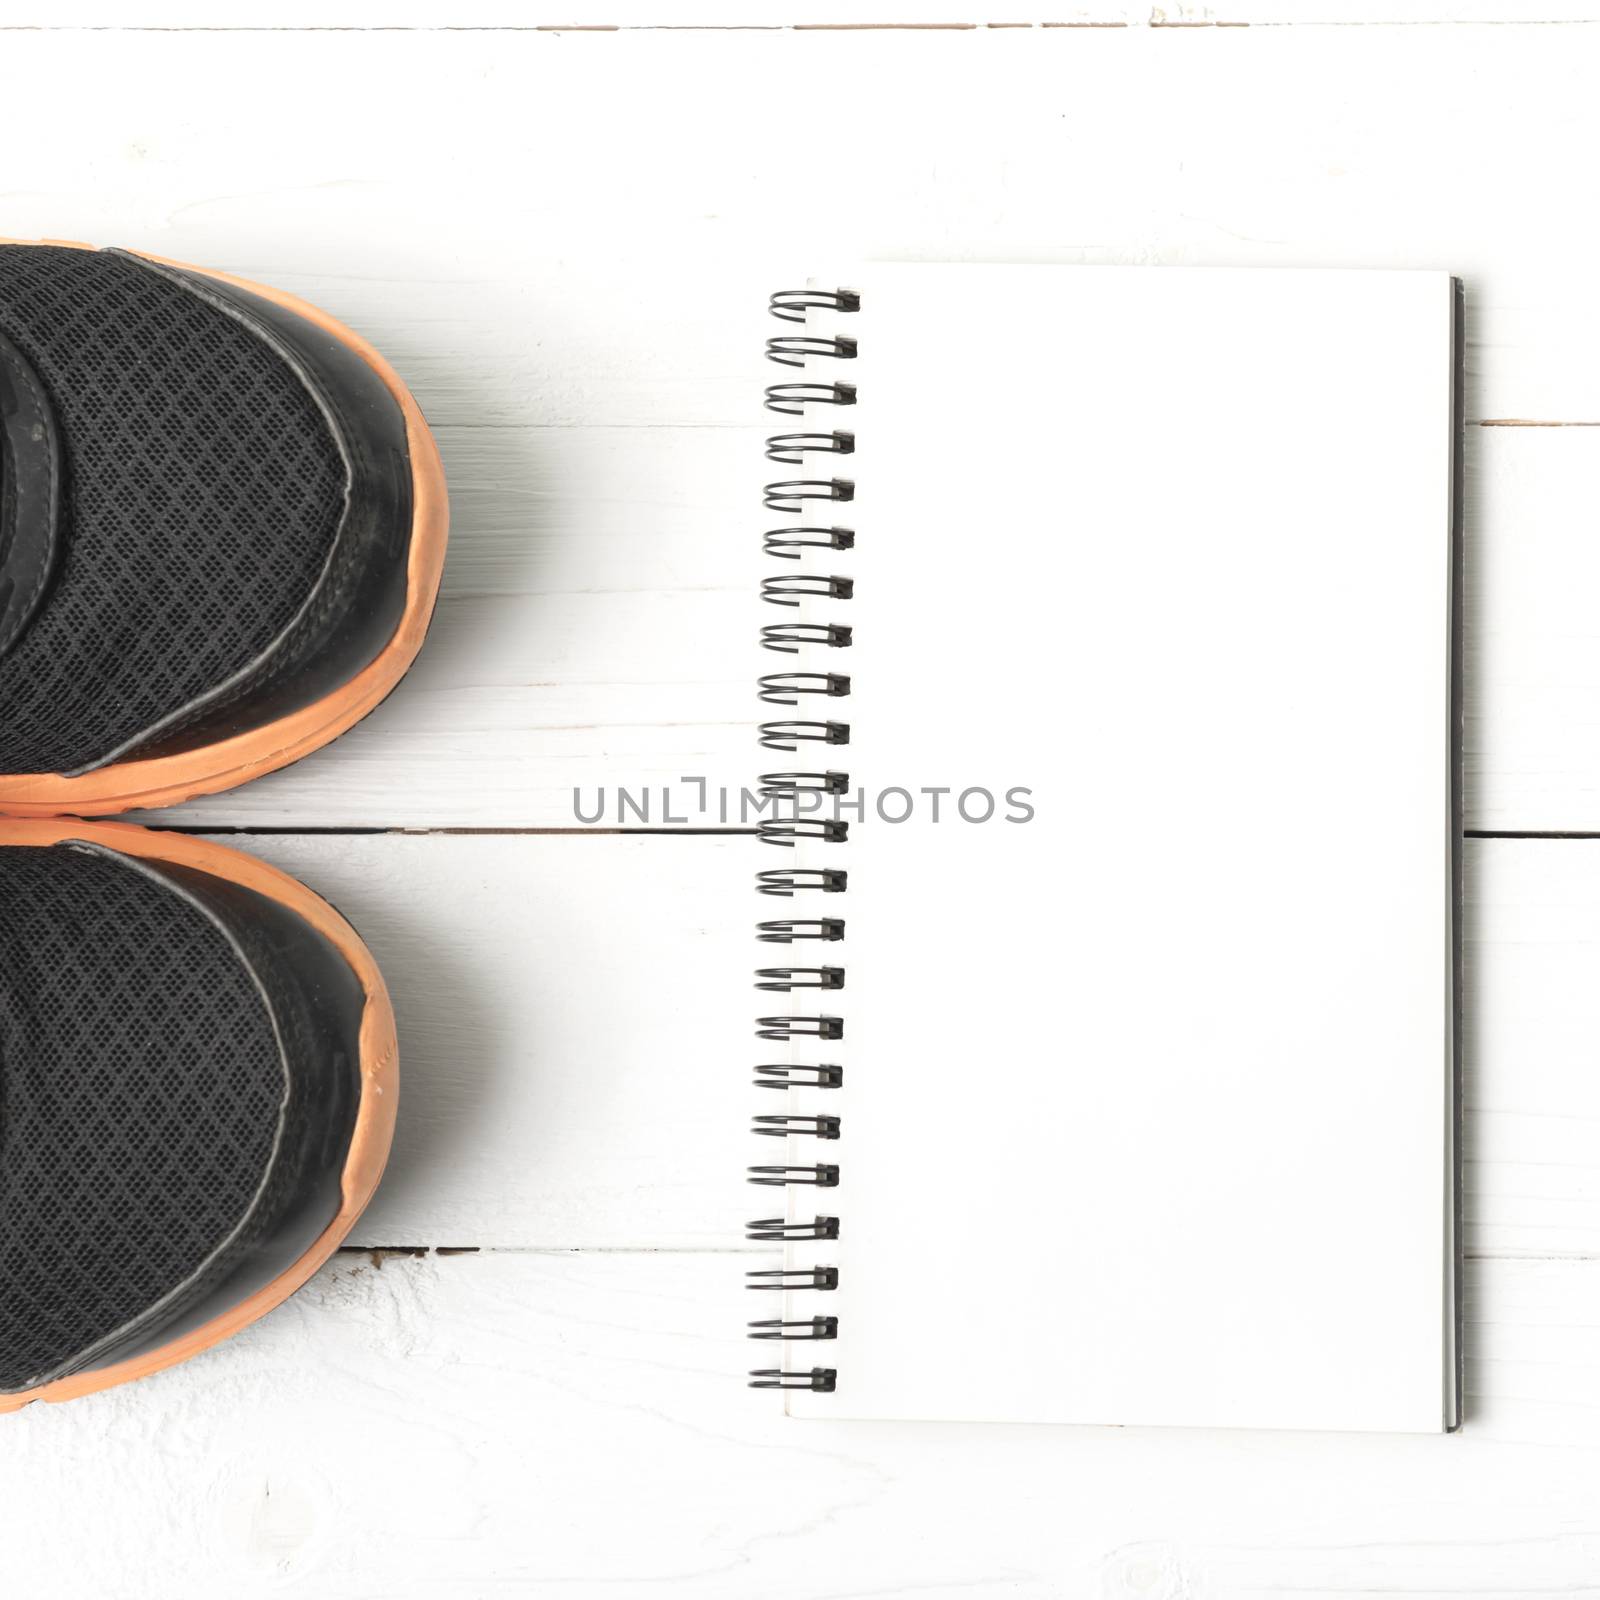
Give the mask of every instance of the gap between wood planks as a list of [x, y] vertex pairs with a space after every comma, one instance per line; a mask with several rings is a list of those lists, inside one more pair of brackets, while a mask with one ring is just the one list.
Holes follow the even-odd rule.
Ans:
[[[524, 1256], [634, 1256], [647, 1255], [694, 1256], [774, 1256], [782, 1253], [770, 1245], [738, 1244], [726, 1246], [673, 1246], [663, 1247], [640, 1245], [584, 1246], [514, 1246], [340, 1245], [335, 1255], [367, 1258], [380, 1269], [388, 1259], [422, 1259], [432, 1256], [443, 1258], [506, 1254]], [[1492, 1261], [1600, 1263], [1600, 1252], [1566, 1251], [1528, 1252], [1468, 1249], [1463, 1250], [1464, 1261]]]
[[[501, 837], [637, 836], [678, 837], [756, 837], [760, 830], [744, 828], [649, 828], [461, 826], [246, 825], [195, 825], [147, 824], [151, 831], [202, 837], [304, 836]], [[1463, 829], [1462, 838], [1480, 840], [1557, 840], [1600, 841], [1600, 830]]]
[[337, 1248], [336, 1255], [367, 1256], [375, 1266], [382, 1266], [386, 1259], [420, 1259], [428, 1256], [451, 1257], [486, 1254], [540, 1255], [548, 1256], [593, 1255], [673, 1255], [686, 1256], [771, 1255], [780, 1253], [770, 1246], [743, 1245], [662, 1247], [640, 1246], [450, 1246], [392, 1245], [386, 1246], [344, 1245]]
[[787, 32], [968, 32], [997, 30], [1222, 29], [1290, 25], [1220, 20], [1170, 20], [1152, 17], [1144, 20], [1009, 22], [962, 22], [651, 24], [348, 24], [300, 25], [240, 24], [236, 25], [0, 24], [0, 33], [88, 32], [151, 33], [522, 33], [567, 34]]
[[1177, 31], [1330, 27], [1405, 28], [1436, 27], [1588, 27], [1600, 24], [1600, 16], [1561, 18], [1484, 17], [1366, 18], [1345, 19], [1323, 16], [1301, 19], [1176, 19], [1155, 15], [1140, 19], [962, 22], [618, 24], [549, 23], [541, 24], [223, 24], [200, 25], [118, 24], [0, 24], [0, 33], [141, 33], [164, 34], [286, 33], [313, 34], [374, 33], [511, 33], [611, 35], [627, 33], [868, 32], [925, 32], [1150, 30]]
[[435, 836], [452, 837], [607, 836], [678, 836], [756, 837], [760, 830], [751, 828], [696, 828], [692, 827], [646, 828], [477, 826], [426, 826], [290, 825], [147, 824], [151, 831], [204, 837], [293, 836]]
[[0, 24], [0, 33], [353, 33], [521, 33], [606, 35], [626, 33], [869, 32], [968, 32], [1002, 30], [1191, 29], [1244, 28], [1271, 24], [1216, 20], [1179, 21], [1153, 18], [1139, 21], [962, 22], [651, 24], [348, 24], [300, 25], [240, 24], [234, 25]]

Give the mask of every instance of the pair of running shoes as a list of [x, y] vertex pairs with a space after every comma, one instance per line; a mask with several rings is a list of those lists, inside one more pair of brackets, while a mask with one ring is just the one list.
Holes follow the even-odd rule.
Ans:
[[345, 1237], [376, 1188], [392, 1137], [398, 1093], [394, 1013], [377, 965], [347, 921], [307, 887], [245, 854], [184, 834], [89, 820], [222, 790], [295, 761], [347, 730], [392, 691], [420, 648], [435, 604], [447, 537], [446, 491], [438, 454], [418, 407], [387, 362], [358, 335], [296, 297], [228, 275], [130, 252], [48, 243], [0, 243], [0, 1412], [87, 1393], [170, 1366], [251, 1323], [303, 1284]]

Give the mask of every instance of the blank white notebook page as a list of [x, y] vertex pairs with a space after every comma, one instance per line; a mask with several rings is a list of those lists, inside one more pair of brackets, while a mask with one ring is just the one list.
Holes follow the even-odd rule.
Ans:
[[849, 672], [852, 694], [827, 709], [852, 727], [849, 747], [789, 765], [845, 767], [867, 801], [845, 844], [802, 851], [803, 864], [847, 867], [848, 893], [780, 912], [845, 917], [845, 941], [817, 949], [846, 968], [846, 988], [810, 1008], [845, 1018], [844, 1041], [794, 1051], [845, 1067], [841, 1091], [794, 1093], [792, 1109], [841, 1114], [838, 1144], [793, 1140], [790, 1161], [837, 1161], [840, 1188], [790, 1190], [791, 1214], [837, 1213], [840, 1239], [792, 1249], [793, 1263], [836, 1262], [838, 1290], [789, 1296], [788, 1316], [838, 1315], [837, 1344], [790, 1347], [837, 1367], [837, 1392], [788, 1397], [799, 1416], [1432, 1431], [1453, 1420], [1451, 589], [1453, 284], [1437, 273], [872, 266], [858, 272], [859, 313], [812, 317], [807, 333], [845, 332], [859, 343], [853, 363], [812, 362], [805, 377], [857, 385], [854, 410], [812, 409], [803, 426], [854, 430], [854, 504], [795, 521], [849, 521], [858, 542], [820, 565], [855, 578], [855, 598], [792, 614], [851, 622], [854, 645], [794, 665]]

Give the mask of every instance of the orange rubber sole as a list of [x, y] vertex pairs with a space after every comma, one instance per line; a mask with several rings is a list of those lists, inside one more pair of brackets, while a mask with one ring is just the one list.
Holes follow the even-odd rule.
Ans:
[[[413, 480], [413, 510], [406, 602], [397, 630], [378, 657], [347, 683], [310, 705], [256, 729], [181, 754], [123, 761], [74, 777], [52, 774], [0, 775], [0, 813], [18, 817], [96, 816], [175, 805], [190, 798], [229, 789], [294, 762], [335, 739], [375, 709], [404, 676], [422, 646], [438, 594], [448, 535], [448, 495], [438, 449], [419, 407], [398, 375], [373, 346], [333, 317], [297, 297], [244, 278], [137, 251], [150, 260], [238, 286], [295, 313], [344, 343], [372, 367], [403, 411]], [[73, 241], [0, 239], [0, 243], [34, 243], [91, 250], [95, 247]]]
[[0, 821], [0, 846], [47, 846], [72, 839], [99, 844], [128, 856], [191, 868], [242, 884], [281, 903], [327, 937], [356, 974], [366, 997], [360, 1036], [360, 1094], [353, 1133], [342, 1177], [340, 1210], [307, 1253], [267, 1285], [203, 1325], [146, 1354], [108, 1367], [55, 1380], [32, 1390], [0, 1396], [0, 1414], [14, 1412], [33, 1401], [66, 1401], [153, 1374], [202, 1352], [262, 1317], [304, 1284], [322, 1266], [348, 1234], [375, 1192], [390, 1150], [398, 1105], [398, 1045], [392, 1003], [376, 962], [350, 924], [325, 901], [290, 876], [240, 852], [203, 840], [121, 824], [56, 819], [45, 821]]

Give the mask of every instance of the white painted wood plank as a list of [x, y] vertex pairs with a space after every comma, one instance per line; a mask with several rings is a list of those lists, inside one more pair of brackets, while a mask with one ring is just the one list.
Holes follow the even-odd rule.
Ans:
[[1600, 521], [1593, 487], [1600, 478], [1600, 428], [1485, 428], [1471, 431], [1467, 488], [1465, 778], [1467, 826], [1512, 830], [1594, 830], [1600, 827], [1600, 623], [1589, 597], [1600, 591]]
[[1470, 1251], [1535, 1256], [1600, 1254], [1600, 1079], [1594, 1071], [1600, 1016], [1600, 844], [1567, 840], [1469, 842], [1465, 922], [1465, 1237]]
[[752, 886], [759, 846], [749, 838], [381, 836], [276, 836], [236, 842], [305, 879], [352, 919], [374, 950], [396, 999], [402, 1054], [402, 1107], [394, 1155], [384, 1185], [353, 1237], [355, 1243], [572, 1247], [733, 1247], [740, 1240], [748, 1202], [740, 1163], [753, 1092], [753, 928], [761, 903]]
[[1051, 29], [1081, 26], [1142, 28], [1220, 26], [1586, 22], [1600, 19], [1594, 0], [1274, 0], [1062, 0], [1013, 4], [1006, 0], [878, 0], [866, 11], [840, 0], [610, 0], [575, 0], [565, 5], [530, 5], [524, 0], [475, 0], [469, 7], [437, 0], [291, 0], [273, 5], [250, 0], [144, 0], [135, 8], [108, 0], [61, 0], [47, 8], [32, 0], [6, 0], [0, 7], [0, 27], [82, 28], [303, 29], [496, 29], [565, 32], [617, 30], [867, 28]]
[[[397, 999], [403, 1058], [403, 1109], [392, 1171], [354, 1238], [359, 1244], [598, 1248], [739, 1248], [755, 1192], [742, 1182], [745, 1163], [772, 1157], [744, 1132], [758, 1097], [748, 1080], [757, 1058], [754, 921], [772, 910], [753, 892], [752, 875], [773, 853], [743, 838], [372, 836], [272, 836], [238, 842], [300, 876], [339, 905], [372, 943]], [[1471, 1254], [1600, 1256], [1600, 1078], [1593, 1070], [1600, 1015], [1600, 841], [1469, 841], [1466, 921], [1466, 1247]]]
[[[438, 422], [748, 423], [746, 296], [820, 261], [854, 257], [1447, 266], [1468, 276], [1474, 293], [1474, 405], [1488, 415], [1600, 418], [1596, 312], [1584, 265], [1595, 236], [1582, 158], [1600, 116], [1588, 91], [1600, 53], [1600, 28], [1507, 27], [622, 32], [618, 33], [39, 33], [14, 36], [0, 64], [0, 84], [17, 116], [46, 116], [63, 81], [97, 109], [30, 153], [28, 190], [8, 196], [7, 226], [16, 231], [120, 240], [266, 275], [329, 302], [394, 352]], [[325, 114], [299, 121], [274, 114], [285, 82]], [[775, 91], [807, 113], [806, 138], [772, 110]], [[823, 187], [795, 182], [797, 149], [828, 174]], [[395, 116], [406, 103], [437, 107], [437, 117]]]
[[[1600, 1482], [1600, 1378], [1592, 1355], [1600, 1318], [1600, 1263], [1483, 1262], [1468, 1274], [1468, 1429], [1456, 1437], [1217, 1434], [1168, 1430], [839, 1425], [784, 1420], [774, 1398], [741, 1387], [749, 1356], [737, 1262], [699, 1255], [479, 1256], [371, 1262], [347, 1254], [265, 1322], [182, 1368], [68, 1406], [34, 1406], [4, 1423], [0, 1492], [7, 1514], [6, 1578], [16, 1594], [115, 1594], [122, 1600], [212, 1600], [218, 1595], [454, 1600], [528, 1593], [556, 1600], [634, 1600], [668, 1594], [731, 1600], [965, 1594], [989, 1600], [1172, 1600], [1254, 1594], [1336, 1597], [1593, 1595], [1600, 1583], [1592, 1519]], [[929, 1309], [960, 1314], [956, 1274]]]

